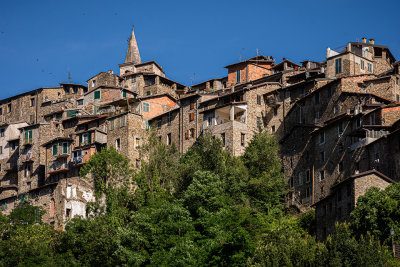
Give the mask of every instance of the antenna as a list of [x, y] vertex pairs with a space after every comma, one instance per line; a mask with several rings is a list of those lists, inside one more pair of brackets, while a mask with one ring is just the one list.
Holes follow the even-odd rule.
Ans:
[[70, 70], [69, 72], [68, 70], [68, 79], [69, 83], [72, 83], [71, 74]]
[[195, 73], [192, 74], [194, 75], [190, 78], [191, 82], [191, 85], [193, 85], [195, 80]]

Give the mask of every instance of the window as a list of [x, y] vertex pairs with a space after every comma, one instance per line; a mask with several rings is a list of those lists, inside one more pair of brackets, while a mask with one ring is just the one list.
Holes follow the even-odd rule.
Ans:
[[278, 112], [278, 108], [275, 107], [273, 110], [273, 113], [274, 117], [277, 116]]
[[31, 98], [30, 101], [30, 105], [31, 107], [35, 106], [35, 98]]
[[310, 197], [311, 196], [312, 188], [311, 187], [307, 187], [306, 190], [306, 197]]
[[290, 187], [293, 188], [294, 186], [294, 179], [292, 176], [290, 179]]
[[63, 154], [68, 154], [68, 143], [64, 143], [62, 144], [63, 150]]
[[79, 99], [81, 100], [77, 100], [77, 105], [83, 105], [83, 99]]
[[317, 124], [320, 120], [320, 113], [318, 112], [317, 111], [315, 117], [315, 121]]
[[303, 180], [302, 173], [299, 173], [298, 176], [298, 184], [301, 185], [303, 184]]
[[241, 133], [241, 146], [245, 146], [245, 134], [243, 133]]
[[320, 162], [321, 164], [325, 162], [325, 153], [326, 152], [322, 151], [320, 153]]
[[162, 121], [160, 120], [158, 120], [157, 123], [157, 128], [160, 129], [162, 125]]
[[261, 128], [263, 126], [261, 117], [258, 117], [257, 115], [257, 127]]
[[257, 95], [257, 104], [260, 105], [261, 105], [261, 96], [259, 95]]
[[127, 98], [127, 94], [126, 90], [123, 90], [123, 94], [122, 92], [123, 98]]
[[115, 147], [117, 151], [120, 150], [121, 145], [120, 142], [120, 138], [117, 138], [115, 143]]
[[339, 154], [342, 154], [344, 151], [344, 146], [342, 142], [341, 141], [338, 145], [338, 150]]
[[334, 105], [334, 114], [337, 114], [339, 111], [339, 107], [338, 102], [335, 102]]
[[167, 136], [167, 145], [171, 145], [172, 143], [171, 133], [168, 133]]
[[207, 118], [208, 127], [209, 126], [213, 125], [212, 124], [212, 121], [213, 117], [211, 117], [211, 116]]
[[236, 73], [236, 83], [240, 83], [241, 79], [241, 75], [240, 70], [237, 70]]
[[319, 136], [319, 144], [324, 144], [325, 142], [325, 132], [321, 132]]
[[171, 124], [172, 118], [171, 113], [168, 113], [167, 117], [168, 115], [167, 120], [167, 125], [170, 126]]
[[307, 169], [306, 172], [306, 183], [309, 183], [311, 179], [311, 176], [310, 169]]
[[221, 136], [222, 142], [224, 147], [226, 145], [225, 134], [226, 133], [222, 133]]
[[110, 127], [109, 125], [110, 130], [114, 130], [114, 119], [111, 119], [110, 122]]
[[148, 103], [143, 103], [143, 112], [149, 112], [150, 108], [150, 104]]
[[149, 92], [148, 90], [146, 93], [147, 96], [150, 96], [151, 94], [150, 90]]
[[271, 132], [274, 133], [275, 133], [275, 129], [276, 131], [275, 126], [271, 126]]
[[362, 124], [361, 118], [357, 118], [356, 123], [356, 127], [359, 128], [361, 127], [361, 122]]
[[339, 122], [338, 131], [338, 135], [339, 137], [342, 136], [344, 129], [343, 122], [341, 122], [340, 124]]
[[147, 120], [145, 123], [145, 128], [147, 131], [150, 127], [149, 123]]
[[190, 122], [194, 120], [194, 116], [195, 114], [194, 113], [190, 113], [189, 116], [189, 120]]
[[325, 173], [322, 169], [322, 171], [320, 171], [320, 181], [324, 180], [325, 178]]
[[99, 91], [95, 91], [94, 94], [94, 99], [100, 99], [101, 95], [101, 92]]
[[10, 102], [8, 105], [8, 113], [11, 113], [12, 111], [12, 105]]
[[11, 144], [11, 149], [14, 150], [16, 149], [16, 142], [11, 142], [10, 146]]
[[[399, 81], [400, 79], [398, 78], [396, 78], [396, 85], [399, 85]], [[1, 115], [1, 114], [0, 113], [0, 115]]]
[[78, 92], [78, 87], [74, 86], [73, 89], [73, 91], [76, 95]]
[[195, 103], [194, 102], [190, 102], [190, 110], [194, 109]]
[[361, 59], [360, 64], [361, 70], [364, 70], [364, 61], [362, 60]]
[[344, 165], [342, 160], [340, 163], [339, 161], [339, 171], [340, 173], [343, 172], [344, 168]]
[[96, 80], [92, 80], [92, 87], [95, 87], [96, 85]]
[[2, 108], [0, 108], [0, 115], [3, 115]]
[[126, 126], [126, 115], [123, 115], [120, 119], [120, 127], [122, 127]]
[[52, 155], [55, 156], [58, 154], [58, 146], [59, 145], [55, 144], [52, 146]]
[[370, 119], [371, 125], [375, 125], [375, 113], [372, 113], [370, 117]]
[[29, 190], [31, 190], [31, 182], [27, 182], [28, 191]]
[[138, 148], [140, 145], [140, 138], [135, 138], [135, 148]]
[[343, 59], [339, 58], [335, 60], [335, 74], [338, 74], [342, 72], [342, 60]]
[[316, 92], [314, 97], [315, 101], [316, 106], [317, 105], [320, 104], [320, 99], [319, 92]]
[[368, 72], [372, 72], [372, 64], [370, 63], [367, 64]]
[[5, 133], [5, 129], [3, 128], [1, 128], [0, 131], [0, 137], [4, 137]]

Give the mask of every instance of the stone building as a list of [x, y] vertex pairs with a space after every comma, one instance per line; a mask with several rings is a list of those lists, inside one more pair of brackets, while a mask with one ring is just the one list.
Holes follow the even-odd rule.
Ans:
[[[344, 214], [355, 207], [357, 198], [372, 186], [383, 188], [390, 182], [400, 180], [400, 103], [400, 66], [387, 46], [377, 45], [373, 39], [347, 43], [343, 50], [337, 51], [328, 48], [325, 62], [306, 60], [298, 64], [285, 58], [277, 64], [272, 56], [260, 55], [225, 66], [227, 73], [224, 77], [211, 79], [188, 87], [168, 78], [164, 69], [154, 60], [142, 62], [133, 29], [124, 62], [119, 65], [119, 75], [107, 70], [94, 75], [87, 80], [87, 86], [70, 83], [61, 83], [56, 87], [45, 87], [0, 100], [0, 202], [3, 212], [8, 213], [24, 201], [43, 207], [46, 212], [44, 220], [62, 229], [67, 220], [75, 216], [86, 216], [86, 202], [94, 201], [93, 186], [90, 181], [79, 176], [79, 170], [92, 156], [104, 147], [113, 147], [131, 160], [133, 167], [138, 168], [142, 159], [140, 148], [147, 140], [150, 128], [154, 128], [161, 141], [184, 154], [202, 134], [208, 133], [221, 140], [225, 150], [236, 156], [242, 155], [255, 132], [263, 130], [275, 135], [279, 143], [284, 172], [290, 191], [287, 197], [288, 205], [302, 211], [316, 206], [318, 225], [318, 237], [323, 238], [331, 232], [334, 221], [348, 219]], [[349, 201], [338, 202], [338, 195], [342, 187], [350, 188]], [[332, 209], [335, 215], [321, 215]]]

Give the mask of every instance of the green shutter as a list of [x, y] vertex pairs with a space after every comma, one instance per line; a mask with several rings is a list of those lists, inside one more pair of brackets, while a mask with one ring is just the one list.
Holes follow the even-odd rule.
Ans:
[[30, 130], [29, 133], [29, 139], [33, 138], [32, 137], [32, 130]]
[[53, 146], [53, 156], [56, 155], [57, 155], [58, 151], [58, 145], [56, 144], [54, 145]]
[[95, 91], [94, 94], [94, 99], [100, 99], [100, 91]]
[[66, 154], [68, 153], [68, 144], [67, 143], [63, 143], [63, 153]]
[[67, 117], [72, 118], [70, 117], [75, 117], [76, 115], [76, 110], [71, 110], [67, 111]]
[[127, 97], [127, 93], [124, 89], [123, 94], [123, 98], [126, 98]]
[[25, 131], [25, 139], [27, 140], [29, 136], [29, 132], [27, 131]]

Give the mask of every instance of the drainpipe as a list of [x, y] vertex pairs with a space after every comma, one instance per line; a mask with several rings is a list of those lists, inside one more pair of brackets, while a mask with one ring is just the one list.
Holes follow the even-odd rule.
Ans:
[[314, 186], [315, 180], [315, 175], [314, 171], [315, 173], [314, 167], [314, 163], [312, 166], [312, 204], [314, 204], [314, 196], [315, 184]]

